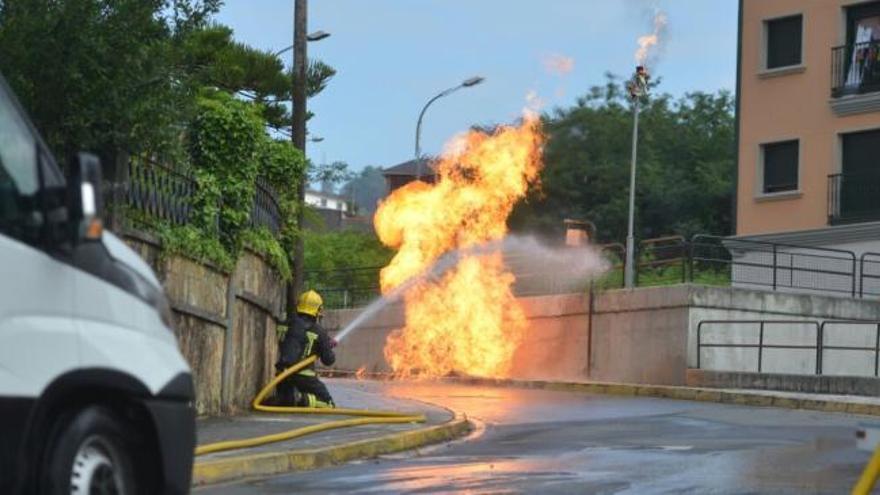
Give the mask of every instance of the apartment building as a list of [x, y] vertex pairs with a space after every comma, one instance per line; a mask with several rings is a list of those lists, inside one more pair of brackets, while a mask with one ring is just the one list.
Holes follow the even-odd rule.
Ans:
[[826, 0], [740, 0], [737, 106], [738, 134], [738, 168], [736, 218], [736, 238], [844, 249], [857, 253], [880, 250], [880, 1]]

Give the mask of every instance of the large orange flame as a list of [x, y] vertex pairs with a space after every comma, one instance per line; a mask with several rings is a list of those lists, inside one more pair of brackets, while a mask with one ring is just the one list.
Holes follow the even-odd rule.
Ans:
[[[399, 251], [381, 274], [382, 291], [386, 293], [424, 272], [444, 253], [474, 247], [503, 238], [507, 232], [506, 221], [515, 203], [524, 196], [529, 186], [537, 181], [541, 166], [541, 138], [538, 115], [527, 113], [520, 127], [501, 127], [491, 134], [472, 131], [455, 140], [434, 167], [437, 178], [436, 184], [413, 182], [395, 191], [380, 206], [375, 216], [375, 227], [381, 241]], [[526, 326], [525, 316], [511, 290], [515, 278], [504, 266], [500, 251], [460, 251], [460, 260], [452, 269], [420, 281], [404, 293], [406, 325], [389, 336], [384, 351], [386, 359], [396, 374], [436, 376], [458, 373], [479, 376], [508, 377], [513, 354], [520, 342]]]

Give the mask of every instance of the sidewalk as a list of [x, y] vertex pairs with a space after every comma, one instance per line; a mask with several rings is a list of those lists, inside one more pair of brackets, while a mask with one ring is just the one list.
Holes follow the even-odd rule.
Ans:
[[[360, 458], [368, 458], [452, 439], [466, 434], [470, 429], [470, 425], [465, 418], [456, 416], [453, 412], [441, 407], [407, 399], [380, 395], [367, 390], [368, 384], [349, 379], [330, 379], [326, 382], [338, 406], [348, 408], [420, 413], [426, 416], [426, 423], [388, 424], [366, 425], [332, 430], [286, 441], [245, 449], [213, 453], [196, 457], [193, 478], [193, 485], [211, 484], [247, 476], [267, 475], [290, 471], [318, 468]], [[228, 418], [206, 418], [197, 420], [198, 445], [225, 440], [240, 439], [270, 434], [345, 418], [335, 415], [251, 413], [243, 416]]]

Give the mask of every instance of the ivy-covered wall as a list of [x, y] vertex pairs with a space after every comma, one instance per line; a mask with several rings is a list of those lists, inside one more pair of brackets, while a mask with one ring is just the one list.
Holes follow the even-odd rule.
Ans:
[[274, 374], [274, 365], [277, 354], [277, 325], [283, 311], [285, 288], [283, 277], [264, 257], [249, 249], [243, 249], [229, 272], [213, 264], [199, 261], [185, 255], [164, 251], [160, 238], [140, 232], [128, 231], [123, 233], [126, 242], [142, 256], [155, 270], [171, 302], [175, 315], [175, 333], [184, 356], [192, 368], [196, 389], [196, 408], [199, 415], [226, 415], [247, 411], [255, 394]]

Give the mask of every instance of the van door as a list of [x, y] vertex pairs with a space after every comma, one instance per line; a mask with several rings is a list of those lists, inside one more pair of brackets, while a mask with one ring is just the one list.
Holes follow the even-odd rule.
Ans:
[[5, 478], [17, 454], [25, 423], [32, 407], [45, 387], [58, 375], [79, 365], [77, 332], [70, 318], [73, 298], [71, 267], [53, 258], [45, 248], [48, 237], [46, 198], [41, 192], [44, 185], [54, 185], [56, 191], [63, 187], [63, 178], [0, 79], [0, 419], [0, 439], [0, 487], [4, 487]]

